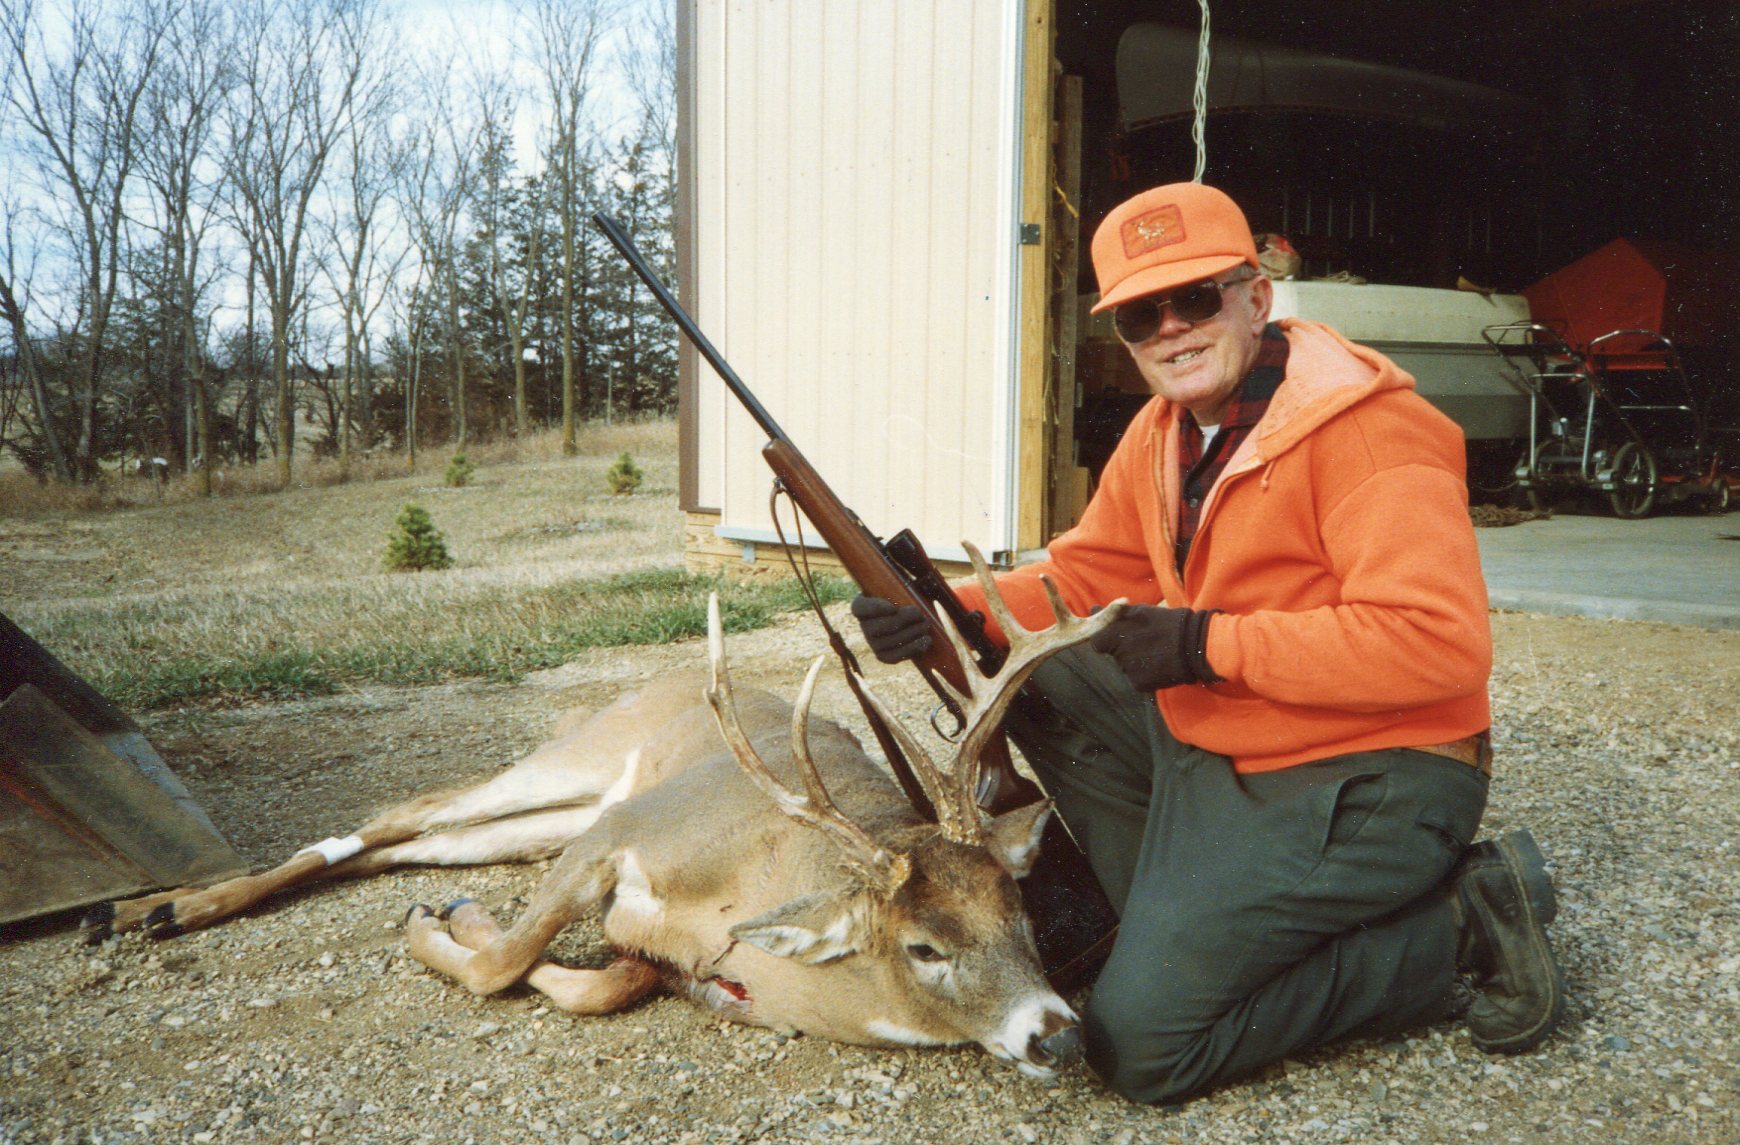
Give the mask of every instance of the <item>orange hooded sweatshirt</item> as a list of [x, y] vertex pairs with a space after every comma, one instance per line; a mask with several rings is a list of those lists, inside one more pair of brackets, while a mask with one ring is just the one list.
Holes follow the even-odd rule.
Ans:
[[[1224, 610], [1210, 621], [1206, 656], [1224, 683], [1158, 691], [1159, 710], [1178, 739], [1230, 757], [1239, 772], [1267, 771], [1357, 751], [1440, 744], [1483, 731], [1491, 725], [1487, 688], [1492, 653], [1485, 587], [1466, 505], [1463, 438], [1457, 426], [1413, 392], [1413, 379], [1385, 357], [1318, 323], [1282, 320], [1290, 348], [1285, 376], [1263, 416], [1207, 495], [1197, 533], [1181, 571], [1173, 558], [1179, 499], [1177, 407], [1158, 397], [1138, 412], [1109, 462], [1079, 525], [1050, 544], [1047, 559], [1003, 574], [997, 581], [1016, 618], [1031, 628], [1051, 623], [1039, 577], [1049, 576], [1078, 615], [1123, 596], [1132, 603]], [[959, 593], [970, 608], [985, 609], [977, 585], [962, 585]]]

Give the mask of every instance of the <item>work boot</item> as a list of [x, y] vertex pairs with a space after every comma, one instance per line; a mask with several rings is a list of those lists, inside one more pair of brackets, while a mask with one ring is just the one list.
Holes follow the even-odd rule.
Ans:
[[1563, 981], [1544, 927], [1556, 917], [1556, 898], [1539, 849], [1528, 830], [1519, 830], [1469, 847], [1452, 879], [1451, 902], [1458, 928], [1458, 970], [1469, 977], [1474, 995], [1464, 1016], [1476, 1047], [1488, 1053], [1520, 1053], [1541, 1044], [1561, 1022], [1564, 1010]]

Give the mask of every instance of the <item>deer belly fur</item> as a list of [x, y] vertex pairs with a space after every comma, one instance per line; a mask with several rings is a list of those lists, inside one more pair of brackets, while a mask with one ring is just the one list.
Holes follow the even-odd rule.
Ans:
[[[815, 975], [815, 968], [800, 967], [735, 941], [729, 927], [766, 909], [765, 905], [746, 911], [732, 905], [752, 896], [733, 893], [722, 899], [709, 896], [697, 902], [674, 902], [659, 893], [634, 848], [625, 848], [617, 858], [617, 881], [602, 921], [606, 939], [613, 947], [658, 965], [665, 988], [723, 1019], [789, 1032], [800, 1031], [838, 1037], [839, 1017], [815, 1015], [811, 990], [799, 987], [796, 998], [784, 997], [795, 969], [800, 982]], [[830, 1009], [855, 1009], [858, 1003], [837, 994]], [[758, 984], [770, 980], [781, 984], [765, 991]], [[862, 1035], [839, 1040], [863, 1041]]]

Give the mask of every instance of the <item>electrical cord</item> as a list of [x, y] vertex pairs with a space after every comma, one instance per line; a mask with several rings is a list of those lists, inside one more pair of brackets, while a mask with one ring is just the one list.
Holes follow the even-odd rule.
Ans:
[[1206, 166], [1206, 152], [1205, 129], [1207, 109], [1207, 86], [1211, 59], [1210, 46], [1210, 19], [1209, 0], [1198, 0], [1201, 13], [1201, 21], [1193, 96], [1193, 116], [1192, 137], [1195, 147], [1195, 166], [1192, 181], [1198, 183], [1202, 182]]

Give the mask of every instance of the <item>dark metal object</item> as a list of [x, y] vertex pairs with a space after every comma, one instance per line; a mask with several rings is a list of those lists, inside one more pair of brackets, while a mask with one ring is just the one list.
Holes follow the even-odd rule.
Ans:
[[7, 922], [162, 887], [194, 883], [245, 872], [245, 863], [209, 825], [167, 790], [113, 750], [31, 684], [23, 684], [0, 705], [0, 856], [6, 877], [0, 880], [0, 922]]
[[162, 887], [202, 882], [247, 871], [246, 863], [227, 843], [132, 719], [5, 616], [0, 615], [0, 790], [0, 923]]
[[1628, 519], [1646, 517], [1657, 505], [1699, 497], [1711, 512], [1725, 512], [1732, 496], [1728, 475], [1736, 460], [1732, 437], [1710, 424], [1683, 368], [1677, 346], [1665, 336], [1651, 329], [1616, 329], [1576, 346], [1556, 324], [1532, 321], [1491, 325], [1481, 332], [1512, 373], [1513, 383], [1530, 397], [1530, 431], [1515, 471], [1515, 485], [1536, 509], [1559, 496], [1583, 492], [1604, 495], [1616, 516]]

